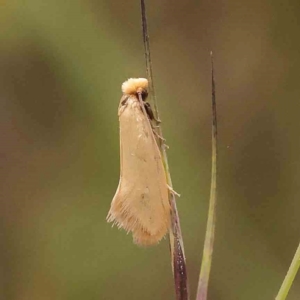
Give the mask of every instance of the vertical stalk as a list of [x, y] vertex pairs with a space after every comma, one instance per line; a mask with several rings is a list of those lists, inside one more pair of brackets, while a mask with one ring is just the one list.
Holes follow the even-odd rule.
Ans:
[[[172, 269], [174, 278], [176, 299], [179, 300], [189, 300], [188, 288], [186, 264], [186, 260], [184, 252], [184, 248], [180, 225], [179, 217], [176, 203], [175, 194], [171, 191], [169, 191], [169, 199], [171, 206], [172, 213], [171, 214], [171, 227], [169, 231], [169, 235]], [[155, 94], [153, 80], [149, 38], [147, 24], [145, 2], [141, 0], [141, 13], [142, 19], [143, 39], [145, 50], [145, 55], [147, 75], [149, 83], [149, 93], [153, 103], [155, 117], [157, 121], [157, 134], [162, 137], [162, 129], [160, 123], [156, 97]], [[172, 183], [168, 161], [165, 144], [160, 140], [159, 145], [166, 173], [168, 186], [172, 189]]]
[[217, 190], [217, 116], [216, 109], [215, 86], [213, 56], [211, 51], [211, 58], [212, 80], [212, 159], [211, 182], [210, 195], [208, 216], [206, 232], [200, 273], [199, 278], [196, 300], [206, 300], [207, 298], [208, 285], [211, 267], [212, 261], [212, 256], [214, 244], [215, 227], [216, 219], [216, 212]]

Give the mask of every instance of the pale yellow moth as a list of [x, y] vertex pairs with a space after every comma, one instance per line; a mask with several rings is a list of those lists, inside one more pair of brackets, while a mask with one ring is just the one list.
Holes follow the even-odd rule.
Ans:
[[170, 216], [171, 210], [168, 196], [169, 190], [160, 151], [152, 128], [150, 119], [154, 117], [149, 109], [149, 104], [146, 102], [148, 83], [147, 79], [141, 78], [132, 78], [124, 82], [122, 86], [123, 95], [119, 104], [118, 113], [120, 125], [120, 181], [106, 220], [115, 224], [120, 228], [124, 228], [128, 232], [132, 232], [134, 242], [139, 245], [150, 245], [158, 243], [165, 235], [170, 227]]

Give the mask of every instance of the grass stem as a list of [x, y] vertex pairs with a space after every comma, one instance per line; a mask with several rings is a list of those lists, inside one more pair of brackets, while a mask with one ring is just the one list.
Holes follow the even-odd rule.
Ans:
[[[174, 277], [176, 300], [189, 300], [186, 264], [186, 260], [184, 252], [184, 248], [180, 225], [179, 217], [176, 203], [175, 194], [171, 191], [169, 191], [169, 199], [172, 211], [171, 220], [171, 227], [169, 233], [171, 260], [173, 275]], [[159, 126], [157, 128], [158, 135], [162, 137], [162, 130], [159, 117], [157, 102], [154, 89], [151, 58], [150, 51], [150, 46], [147, 23], [146, 14], [145, 1], [141, 0], [141, 13], [142, 17], [143, 39], [145, 50], [145, 55], [147, 75], [149, 83], [149, 95], [152, 100], [154, 109], [154, 114]], [[165, 143], [161, 140], [159, 144], [166, 173], [168, 186], [172, 189], [172, 183], [166, 150]]]
[[278, 300], [285, 300], [288, 294], [292, 284], [294, 280], [300, 266], [300, 242], [299, 244], [293, 259], [288, 271], [283, 282], [277, 295], [275, 299]]
[[217, 190], [217, 116], [216, 109], [215, 86], [213, 56], [211, 51], [211, 58], [212, 80], [212, 161], [211, 182], [210, 195], [208, 216], [206, 232], [203, 253], [200, 273], [199, 277], [197, 293], [196, 300], [206, 300], [207, 298], [208, 285], [211, 267], [212, 261], [212, 256], [214, 244], [215, 227], [216, 219], [216, 212]]

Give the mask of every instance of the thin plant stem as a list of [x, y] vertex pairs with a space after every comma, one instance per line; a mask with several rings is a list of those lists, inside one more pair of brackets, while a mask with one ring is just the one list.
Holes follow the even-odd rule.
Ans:
[[275, 299], [278, 300], [282, 300], [286, 299], [292, 284], [294, 280], [300, 266], [300, 242], [299, 244], [293, 259], [288, 271], [283, 282], [277, 295]]
[[212, 80], [212, 159], [211, 182], [209, 207], [205, 239], [200, 273], [199, 278], [196, 300], [207, 300], [207, 295], [209, 279], [212, 261], [212, 256], [214, 244], [215, 227], [216, 219], [217, 184], [217, 116], [216, 109], [215, 86], [213, 56], [211, 51], [211, 58]]
[[[157, 143], [159, 144], [166, 173], [167, 181], [170, 188], [169, 195], [169, 199], [171, 206], [171, 227], [169, 231], [169, 237], [172, 269], [174, 278], [176, 299], [179, 300], [189, 300], [186, 261], [184, 252], [184, 248], [178, 212], [176, 205], [175, 193], [172, 190], [172, 183], [168, 161], [165, 143], [161, 140]], [[157, 102], [155, 95], [153, 80], [149, 38], [147, 24], [145, 2], [141, 0], [141, 13], [142, 19], [143, 39], [145, 50], [145, 55], [147, 75], [149, 83], [149, 93], [153, 103], [154, 111], [154, 115], [157, 121], [157, 134], [162, 137], [162, 130], [159, 117]]]

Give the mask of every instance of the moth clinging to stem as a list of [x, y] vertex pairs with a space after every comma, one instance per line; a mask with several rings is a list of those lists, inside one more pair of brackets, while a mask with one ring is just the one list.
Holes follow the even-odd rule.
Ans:
[[120, 101], [118, 111], [120, 126], [120, 181], [106, 220], [115, 224], [120, 228], [124, 228], [128, 232], [132, 232], [134, 242], [139, 245], [150, 245], [158, 243], [165, 235], [168, 231], [170, 227], [171, 209], [169, 201], [169, 188], [167, 184], [165, 171], [161, 155], [151, 121], [154, 117], [150, 105], [146, 100], [148, 93], [148, 83], [147, 79], [141, 78], [132, 78], [124, 82], [122, 86], [123, 95]]

